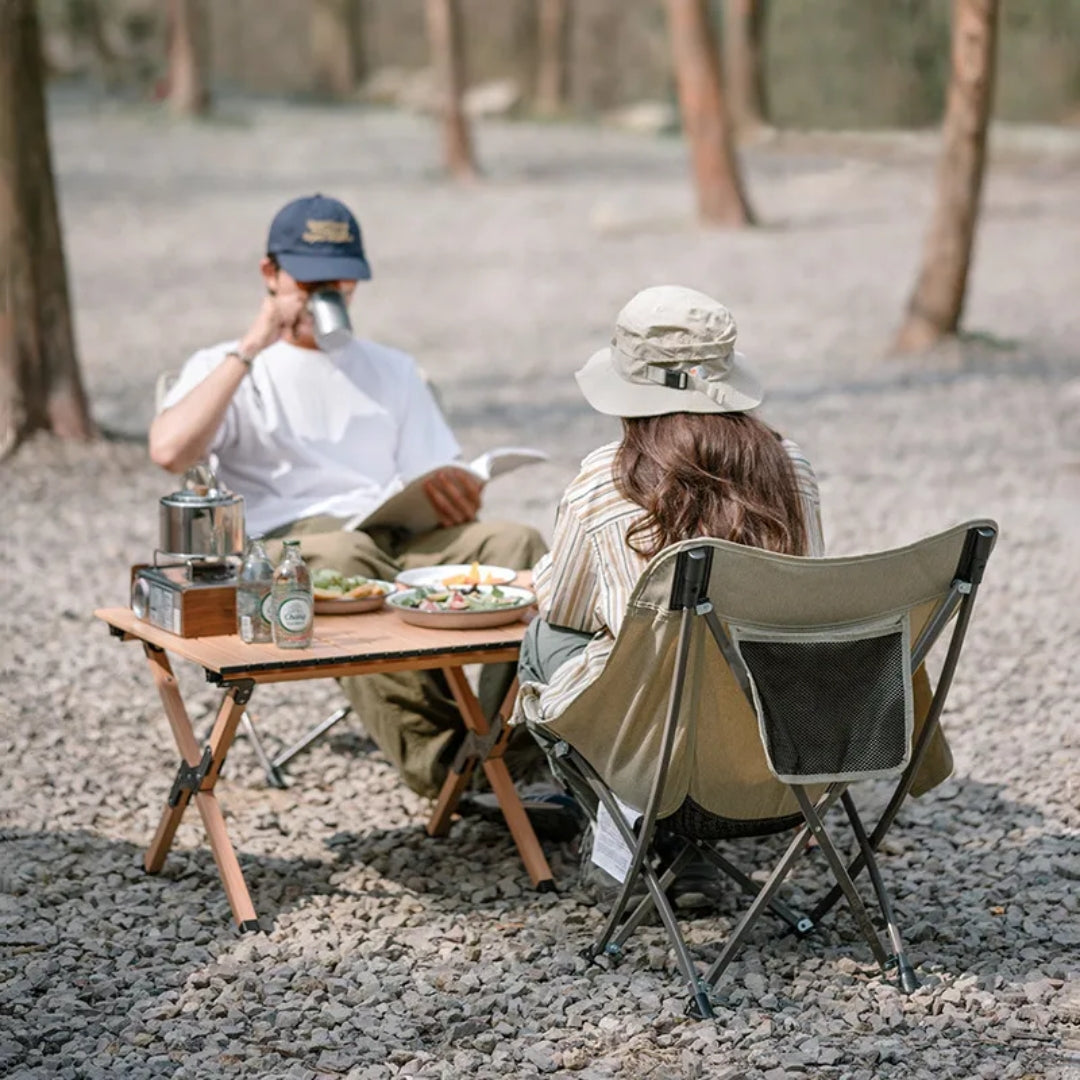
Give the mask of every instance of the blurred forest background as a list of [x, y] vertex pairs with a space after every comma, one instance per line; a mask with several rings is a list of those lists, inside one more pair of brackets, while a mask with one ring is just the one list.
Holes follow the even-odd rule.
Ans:
[[[928, 127], [941, 121], [949, 75], [950, 0], [775, 0], [763, 6], [761, 45], [765, 120], [776, 126], [802, 128]], [[387, 0], [187, 0], [205, 22], [206, 65], [215, 92], [276, 95], [317, 100], [364, 100], [425, 109], [432, 95], [424, 4]], [[568, 5], [564, 29], [565, 71], [559, 107], [571, 116], [590, 116], [645, 101], [675, 105], [666, 16], [657, 0], [581, 0]], [[53, 79], [81, 80], [110, 92], [142, 97], [165, 92], [168, 10], [160, 0], [41, 0], [46, 59]], [[1080, 124], [1080, 0], [1010, 0], [1002, 4], [994, 116], [1007, 122]], [[536, 112], [541, 29], [534, 0], [462, 0], [466, 76], [470, 85], [498, 83], [475, 111]], [[722, 0], [712, 0], [717, 34], [723, 35]], [[650, 121], [662, 127], [665, 114], [656, 112]]]
[[164, 107], [172, 116], [230, 119], [229, 101], [390, 106], [438, 117], [443, 172], [469, 186], [482, 177], [484, 160], [474, 152], [471, 119], [490, 116], [593, 121], [648, 134], [684, 133], [700, 223], [739, 229], [762, 224], [738, 149], [766, 143], [769, 132], [940, 127], [934, 199], [917, 275], [893, 347], [898, 352], [923, 350], [960, 331], [982, 195], [990, 120], [1042, 126], [1040, 137], [1071, 138], [1059, 125], [1080, 125], [1080, 0], [0, 0], [0, 460], [34, 429], [80, 438], [94, 431], [79, 368], [49, 141], [46, 84], [93, 107], [95, 100]]

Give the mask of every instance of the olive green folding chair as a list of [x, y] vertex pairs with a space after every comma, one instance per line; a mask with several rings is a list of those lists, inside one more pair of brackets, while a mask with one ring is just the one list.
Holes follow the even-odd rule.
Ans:
[[[654, 907], [667, 931], [690, 995], [688, 1012], [712, 1017], [711, 991], [764, 911], [771, 910], [800, 934], [808, 934], [843, 895], [882, 972], [895, 971], [905, 993], [918, 986], [874, 855], [907, 796], [927, 791], [948, 776], [952, 764], [939, 724], [997, 526], [980, 519], [895, 550], [858, 556], [819, 559], [786, 556], [712, 539], [687, 541], [662, 551], [647, 567], [631, 596], [626, 616], [604, 671], [562, 714], [544, 717], [537, 686], [522, 686], [523, 717], [550, 749], [553, 766], [575, 790], [587, 787], [605, 809], [631, 853], [628, 872], [601, 934], [588, 954], [619, 956], [627, 939]], [[697, 851], [709, 858], [754, 900], [710, 967], [699, 973], [664, 890]], [[714, 849], [717, 841], [793, 830], [794, 838], [761, 887]], [[828, 865], [833, 885], [808, 915], [789, 909], [776, 895], [813, 837]], [[849, 787], [863, 780], [894, 780], [892, 795], [874, 827], [865, 827]], [[866, 867], [889, 939], [885, 946], [853, 881]], [[853, 856], [843, 858], [823, 820], [835, 804], [843, 808]], [[673, 860], [661, 865], [654, 846], [658, 830], [681, 843]], [[945, 651], [933, 693], [924, 663], [939, 638]], [[648, 893], [628, 914], [630, 896], [640, 878]], [[641, 812], [633, 828], [617, 801]]]

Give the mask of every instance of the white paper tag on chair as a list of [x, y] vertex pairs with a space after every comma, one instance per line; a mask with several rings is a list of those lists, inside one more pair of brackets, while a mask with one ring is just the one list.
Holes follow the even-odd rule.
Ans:
[[[624, 882], [631, 866], [633, 855], [631, 848], [627, 846], [615, 822], [602, 802], [599, 807], [596, 823], [591, 860], [594, 864], [620, 882]], [[633, 828], [642, 817], [641, 812], [623, 802], [613, 795], [626, 823]]]

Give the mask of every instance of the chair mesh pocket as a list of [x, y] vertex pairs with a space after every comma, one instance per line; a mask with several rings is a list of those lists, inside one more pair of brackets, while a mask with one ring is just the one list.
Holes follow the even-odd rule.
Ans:
[[803, 783], [893, 775], [903, 769], [909, 759], [913, 713], [909, 644], [906, 620], [893, 620], [887, 629], [865, 627], [827, 636], [820, 631], [801, 636], [787, 632], [776, 634], [733, 629], [740, 655], [749, 671], [760, 730], [771, 770], [784, 782]]

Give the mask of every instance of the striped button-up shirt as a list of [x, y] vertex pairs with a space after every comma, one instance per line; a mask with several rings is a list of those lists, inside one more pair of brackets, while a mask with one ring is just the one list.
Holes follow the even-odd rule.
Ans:
[[[553, 720], [601, 673], [613, 647], [633, 589], [650, 560], [632, 549], [627, 542], [628, 529], [644, 514], [642, 507], [621, 495], [615, 485], [614, 464], [619, 442], [598, 448], [585, 458], [579, 474], [566, 490], [558, 510], [551, 551], [534, 568], [534, 585], [541, 615], [552, 624], [597, 634], [582, 653], [559, 667], [549, 684], [540, 691], [540, 719]], [[810, 463], [793, 441], [783, 439], [783, 446], [791, 459], [808, 536], [808, 555], [824, 555], [818, 486]]]

